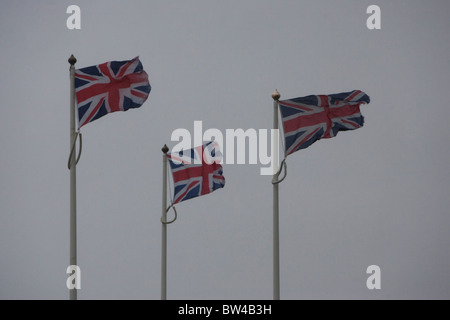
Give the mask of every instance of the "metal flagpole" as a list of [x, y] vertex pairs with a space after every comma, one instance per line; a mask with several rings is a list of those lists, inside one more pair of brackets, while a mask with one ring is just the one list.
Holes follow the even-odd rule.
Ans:
[[[273, 150], [274, 154], [273, 155], [274, 159], [273, 163], [274, 167], [277, 172], [273, 176], [273, 245], [273, 300], [280, 300], [280, 284], [279, 241], [279, 202], [278, 183], [277, 183], [279, 176], [279, 170], [278, 172], [279, 161], [278, 146], [279, 140], [277, 132], [273, 142], [274, 146]], [[273, 127], [276, 131], [276, 133], [279, 128], [278, 123], [278, 104], [280, 95], [276, 89], [272, 96], [274, 103], [274, 116]]]
[[162, 227], [162, 244], [161, 267], [161, 300], [167, 300], [167, 154], [169, 150], [166, 144], [162, 149], [163, 155], [163, 172], [162, 195], [162, 215], [161, 219]]
[[[70, 265], [72, 266], [77, 265], [77, 249], [76, 226], [76, 161], [75, 152], [72, 152], [71, 157], [69, 160], [70, 174]], [[72, 146], [75, 142], [76, 135], [75, 130], [75, 64], [77, 60], [72, 54], [68, 61], [70, 64], [70, 147], [72, 150]], [[70, 293], [70, 300], [77, 300], [77, 288], [69, 289]]]

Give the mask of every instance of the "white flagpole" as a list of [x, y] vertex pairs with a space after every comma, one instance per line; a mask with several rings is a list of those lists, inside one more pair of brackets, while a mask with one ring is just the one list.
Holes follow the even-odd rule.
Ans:
[[[77, 248], [76, 225], [76, 165], [75, 152], [72, 152], [71, 158], [69, 159], [70, 173], [70, 265], [77, 265]], [[72, 54], [68, 61], [70, 64], [70, 149], [72, 149], [72, 145], [75, 141], [76, 134], [75, 131], [75, 64], [77, 60]], [[69, 289], [70, 293], [70, 300], [77, 300], [77, 288]]]
[[163, 156], [163, 171], [162, 194], [162, 215], [161, 219], [162, 227], [162, 244], [161, 267], [161, 300], [167, 300], [167, 222], [167, 161], [167, 154], [169, 149], [166, 145], [162, 148]]
[[[280, 279], [279, 236], [279, 200], [278, 183], [273, 183], [273, 300], [280, 300]], [[273, 142], [274, 144], [273, 151], [274, 149], [274, 167], [277, 172], [273, 176], [272, 182], [277, 182], [279, 177], [279, 173], [278, 169], [279, 163], [278, 145], [279, 141], [277, 134]], [[275, 130], [279, 129], [278, 122], [278, 106], [280, 95], [276, 89], [272, 96], [274, 103], [274, 114], [273, 127]]]

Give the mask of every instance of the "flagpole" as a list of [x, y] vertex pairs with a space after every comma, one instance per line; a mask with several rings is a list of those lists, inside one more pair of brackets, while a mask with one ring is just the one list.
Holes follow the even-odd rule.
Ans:
[[[70, 265], [72, 266], [77, 265], [77, 248], [76, 225], [76, 169], [75, 152], [72, 152], [69, 162], [70, 170]], [[75, 143], [75, 70], [75, 64], [77, 60], [72, 54], [68, 61], [70, 64], [70, 145], [69, 145], [72, 150], [72, 144]], [[77, 288], [69, 289], [70, 295], [70, 300], [77, 300]]]
[[162, 226], [162, 239], [161, 272], [161, 300], [167, 300], [167, 223], [166, 225], [167, 219], [167, 154], [169, 149], [166, 144], [162, 149], [163, 155], [163, 170], [162, 193], [162, 216], [161, 220]]
[[[280, 300], [280, 284], [279, 241], [279, 196], [278, 183], [273, 183], [273, 300]], [[276, 171], [273, 177], [272, 182], [277, 182], [279, 177], [278, 164], [279, 166], [279, 157], [278, 149], [279, 139], [277, 133], [273, 143], [274, 161], [274, 167]], [[278, 123], [278, 104], [280, 95], [276, 89], [272, 96], [274, 103], [274, 114], [273, 127], [276, 131], [276, 133], [279, 128]]]

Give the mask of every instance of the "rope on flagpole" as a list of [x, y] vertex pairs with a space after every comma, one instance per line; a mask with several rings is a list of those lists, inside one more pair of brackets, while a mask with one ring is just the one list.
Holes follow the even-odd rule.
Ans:
[[171, 205], [166, 209], [166, 213], [169, 212], [170, 209], [173, 209], [174, 213], [174, 219], [170, 221], [163, 221], [163, 218], [160, 219], [161, 223], [166, 225], [175, 222], [177, 218], [177, 212], [173, 202], [173, 198], [171, 184], [171, 178], [170, 180], [168, 169], [166, 173], [167, 174], [167, 178], [169, 185], [169, 189], [170, 201]]
[[166, 225], [169, 224], [170, 224], [176, 221], [177, 217], [177, 213], [176, 208], [175, 208], [173, 203], [166, 209], [166, 213], [172, 208], [174, 212], [174, 219], [170, 221], [163, 221], [163, 220], [162, 216], [160, 220], [161, 222], [161, 223]]
[[[284, 166], [284, 173], [283, 178], [282, 178], [277, 181], [272, 181], [272, 184], [278, 184], [282, 182], [283, 182], [284, 179], [286, 179], [287, 173], [286, 153], [286, 149], [284, 146], [284, 139], [281, 139], [281, 147], [283, 148], [284, 152], [284, 158], [282, 162], [281, 160], [280, 170], [279, 168], [276, 175], [278, 176], [283, 168]], [[278, 120], [278, 126], [280, 129], [280, 124], [279, 126], [280, 120]], [[281, 123], [281, 127], [283, 127], [283, 123]]]
[[281, 183], [286, 177], [287, 175], [287, 169], [286, 158], [284, 158], [281, 163], [280, 167], [277, 173], [276, 172], [277, 177], [281, 172], [284, 166], [284, 174], [282, 178], [276, 181], [272, 181], [272, 183], [273, 185]]
[[68, 160], [68, 169], [70, 170], [72, 164], [71, 161], [76, 144], [76, 141], [79, 135], [80, 141], [80, 147], [78, 155], [75, 162], [75, 165], [77, 165], [80, 159], [82, 150], [82, 136], [81, 132], [77, 131], [76, 133], [75, 131], [75, 136], [72, 143], [71, 149]]

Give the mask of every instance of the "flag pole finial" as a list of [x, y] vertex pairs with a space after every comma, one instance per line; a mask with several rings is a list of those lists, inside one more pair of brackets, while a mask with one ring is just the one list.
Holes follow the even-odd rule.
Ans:
[[78, 61], [77, 60], [74, 56], [73, 53], [68, 60], [68, 62], [69, 62], [71, 66], [76, 65], [74, 64]]
[[167, 154], [169, 150], [169, 149], [166, 144], [165, 144], [162, 149], [161, 149], [164, 154]]
[[279, 100], [281, 95], [280, 94], [276, 89], [272, 95], [272, 97], [274, 101], [278, 101]]

